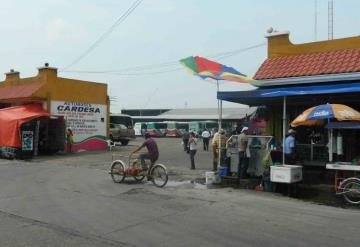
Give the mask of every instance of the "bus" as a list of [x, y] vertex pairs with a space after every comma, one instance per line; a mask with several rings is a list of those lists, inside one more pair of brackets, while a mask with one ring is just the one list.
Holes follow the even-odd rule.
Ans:
[[[204, 121], [205, 123], [205, 128], [211, 132], [212, 129], [217, 128], [218, 128], [218, 122], [209, 120], [208, 121]], [[225, 123], [224, 124], [225, 126]]]
[[140, 122], [138, 122], [134, 124], [134, 129], [136, 137], [137, 136], [144, 136], [145, 131], [146, 133], [147, 127], [146, 123]]
[[173, 137], [181, 137], [185, 131], [188, 131], [189, 127], [189, 123], [185, 122], [180, 122], [170, 121], [172, 122], [167, 122], [166, 136]]
[[146, 125], [146, 132], [150, 134], [150, 136], [157, 137], [162, 137], [166, 135], [167, 123], [161, 122], [147, 122]]
[[195, 121], [189, 122], [189, 132], [193, 132], [200, 135], [205, 129], [208, 129], [210, 132], [213, 128], [217, 128], [218, 127], [218, 123], [217, 122], [208, 120], [209, 121]]

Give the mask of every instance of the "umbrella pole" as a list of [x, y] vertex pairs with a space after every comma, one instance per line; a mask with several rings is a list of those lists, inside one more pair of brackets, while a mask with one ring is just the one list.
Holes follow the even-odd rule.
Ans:
[[[221, 156], [222, 152], [221, 141], [221, 134], [217, 135], [219, 136], [219, 148], [218, 163], [218, 167], [220, 167], [221, 163]], [[220, 100], [220, 105], [219, 120], [219, 132], [222, 127], [222, 100]]]
[[329, 132], [329, 143], [328, 147], [329, 145], [328, 151], [329, 149], [329, 160], [331, 164], [333, 160], [333, 144], [334, 146], [333, 139], [333, 129], [329, 129], [328, 134]]
[[285, 143], [286, 127], [286, 96], [284, 96], [283, 99], [283, 148], [282, 163], [285, 164]]

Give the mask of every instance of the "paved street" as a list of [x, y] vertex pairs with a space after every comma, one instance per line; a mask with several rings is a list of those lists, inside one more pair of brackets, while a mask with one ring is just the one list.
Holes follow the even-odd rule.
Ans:
[[[229, 188], [216, 188], [208, 189], [202, 184], [191, 184], [189, 180], [202, 174], [211, 167], [211, 154], [200, 150], [197, 159], [198, 170], [189, 171], [189, 157], [182, 151], [179, 139], [157, 139], [161, 152], [160, 161], [169, 167], [171, 175], [169, 185], [162, 189], [156, 188], [150, 183], [134, 183], [131, 178], [124, 184], [114, 184], [107, 173], [111, 159], [111, 152], [90, 152], [77, 154], [40, 157], [29, 162], [21, 161], [0, 160], [0, 246], [266, 246], [358, 246], [360, 239], [358, 232], [360, 211], [355, 209], [345, 209], [318, 205], [280, 196], [276, 194]], [[113, 153], [127, 154], [141, 138], [128, 147], [117, 147]]]

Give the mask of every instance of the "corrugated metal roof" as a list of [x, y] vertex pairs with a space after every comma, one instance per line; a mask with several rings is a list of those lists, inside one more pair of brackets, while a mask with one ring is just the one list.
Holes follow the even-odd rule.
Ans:
[[[190, 120], [193, 119], [205, 119], [203, 120], [212, 119], [218, 119], [218, 112], [217, 108], [194, 108], [190, 109], [174, 109], [160, 115], [156, 118], [167, 119], [179, 119], [177, 120], [186, 119]], [[222, 113], [222, 118], [225, 119], [235, 119], [233, 120], [241, 119], [252, 114], [256, 111], [256, 107], [251, 107], [249, 108], [223, 108]]]

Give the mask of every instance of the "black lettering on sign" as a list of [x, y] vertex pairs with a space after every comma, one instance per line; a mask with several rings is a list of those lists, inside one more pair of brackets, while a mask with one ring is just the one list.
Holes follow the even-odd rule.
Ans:
[[[82, 105], [79, 103], [77, 104], [73, 103], [72, 102], [71, 107], [69, 102], [65, 102], [64, 105], [61, 105], [57, 106], [57, 110], [60, 111], [68, 112], [72, 112], [77, 113], [75, 112], [93, 113], [100, 113], [100, 108], [90, 106], [92, 105], [83, 103]], [[82, 106], [75, 106], [77, 105], [81, 105]]]

